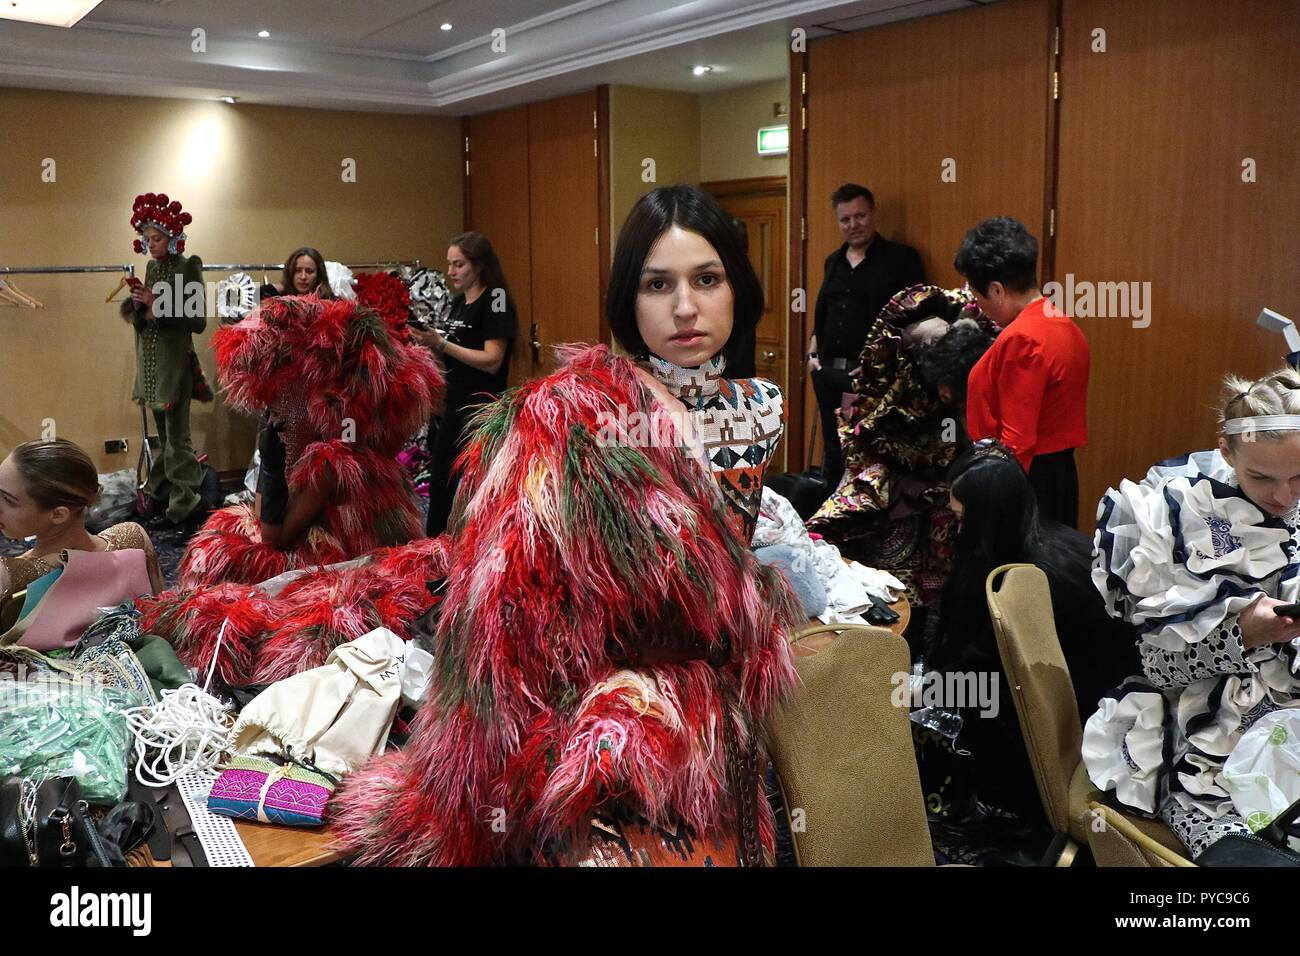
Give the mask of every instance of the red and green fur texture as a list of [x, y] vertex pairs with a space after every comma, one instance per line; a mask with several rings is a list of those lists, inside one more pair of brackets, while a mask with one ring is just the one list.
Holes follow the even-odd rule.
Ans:
[[290, 547], [280, 550], [261, 542], [259, 520], [250, 506], [236, 506], [215, 512], [191, 542], [180, 564], [179, 583], [185, 589], [225, 582], [255, 583], [296, 568], [336, 563], [420, 537], [422, 523], [410, 484], [395, 455], [428, 418], [444, 387], [443, 376], [427, 350], [411, 342], [408, 329], [398, 313], [381, 314], [355, 301], [289, 296], [272, 298], [240, 323], [218, 329], [213, 339], [219, 375], [228, 403], [250, 415], [283, 414], [285, 403], [300, 405], [310, 436], [298, 458], [288, 463], [289, 492], [311, 490], [324, 497], [325, 507], [307, 532]]
[[[574, 861], [584, 854], [592, 812], [612, 801], [634, 808], [652, 823], [674, 831], [684, 823], [699, 832], [737, 827], [722, 728], [731, 720], [742, 749], [761, 736], [762, 723], [797, 681], [786, 641], [804, 619], [780, 572], [761, 566], [728, 524], [724, 500], [709, 474], [675, 447], [636, 447], [632, 442], [597, 440], [635, 412], [649, 414], [654, 400], [627, 361], [601, 347], [563, 350], [560, 371], [518, 387], [481, 412], [460, 463], [463, 475], [448, 534], [449, 567], [435, 638], [435, 680], [405, 749], [382, 756], [346, 779], [331, 809], [334, 830], [362, 864], [443, 866]], [[647, 664], [637, 650], [667, 644], [709, 648], [711, 658]], [[770, 850], [774, 825], [766, 800], [759, 799], [759, 832]]]
[[170, 590], [158, 596], [138, 599], [142, 632], [166, 637], [182, 660], [205, 676], [216, 655], [216, 673], [225, 683], [238, 686], [273, 682], [324, 664], [332, 649], [382, 626], [409, 640], [413, 624], [440, 600], [431, 593], [427, 584], [445, 577], [448, 564], [447, 539], [442, 537], [374, 551], [362, 564], [339, 569], [325, 568], [306, 572], [273, 597], [255, 585], [226, 583], [189, 590]]

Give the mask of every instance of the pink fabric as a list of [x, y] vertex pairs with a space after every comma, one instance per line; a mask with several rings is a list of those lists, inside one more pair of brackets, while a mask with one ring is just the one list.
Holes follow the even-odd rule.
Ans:
[[113, 607], [151, 592], [145, 553], [139, 549], [99, 552], [69, 551], [64, 571], [26, 620], [14, 627], [23, 630], [16, 643], [42, 651], [74, 646], [84, 632], [98, 617], [100, 608]]

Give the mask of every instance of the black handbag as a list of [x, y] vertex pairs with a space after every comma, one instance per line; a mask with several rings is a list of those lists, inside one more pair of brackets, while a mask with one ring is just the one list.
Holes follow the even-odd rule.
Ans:
[[1199, 866], [1227, 867], [1300, 867], [1300, 855], [1290, 848], [1289, 838], [1300, 838], [1300, 800], [1296, 802], [1274, 819], [1270, 825], [1255, 834], [1229, 834], [1221, 837], [1197, 857], [1196, 861]]
[[[768, 473], [764, 479], [764, 484], [783, 497], [790, 501], [802, 520], [807, 521], [816, 513], [834, 490], [823, 476], [821, 466], [810, 466], [807, 471], [800, 473]], [[818, 416], [814, 416], [810, 435], [807, 461], [811, 463], [815, 446], [818, 428]]]
[[80, 785], [74, 777], [58, 777], [37, 781], [23, 776], [11, 776], [0, 780], [0, 866], [7, 867], [77, 867], [91, 865], [108, 867], [112, 865], [97, 829], [90, 817], [87, 803], [82, 799]]

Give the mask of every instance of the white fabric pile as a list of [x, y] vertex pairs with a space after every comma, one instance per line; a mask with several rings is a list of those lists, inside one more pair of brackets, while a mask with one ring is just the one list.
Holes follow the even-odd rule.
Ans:
[[822, 539], [812, 539], [792, 504], [786, 498], [764, 486], [756, 530], [751, 545], [755, 549], [776, 545], [784, 545], [807, 557], [809, 565], [825, 587], [829, 603], [819, 618], [825, 624], [855, 623], [867, 624], [864, 614], [871, 605], [872, 594], [891, 604], [906, 589], [903, 583], [886, 571], [869, 568], [857, 562], [845, 563], [837, 547]]

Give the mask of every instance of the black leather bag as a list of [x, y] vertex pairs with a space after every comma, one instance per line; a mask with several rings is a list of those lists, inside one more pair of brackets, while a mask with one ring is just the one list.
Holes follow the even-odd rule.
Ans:
[[1230, 834], [1221, 837], [1197, 857], [1196, 861], [1199, 866], [1225, 867], [1300, 867], [1300, 855], [1290, 848], [1289, 838], [1300, 838], [1300, 801], [1296, 801], [1288, 809], [1277, 816], [1269, 826], [1252, 835]]
[[29, 778], [11, 776], [0, 780], [0, 867], [49, 867], [112, 866], [107, 852], [92, 820], [76, 779], [69, 777], [50, 778], [37, 783]]
[[[811, 466], [808, 470], [802, 473], [768, 473], [764, 479], [764, 484], [783, 497], [790, 501], [802, 520], [807, 521], [813, 516], [834, 490], [823, 476], [821, 466]], [[814, 415], [809, 444], [807, 461], [811, 462], [815, 447], [818, 425], [818, 417]]]

